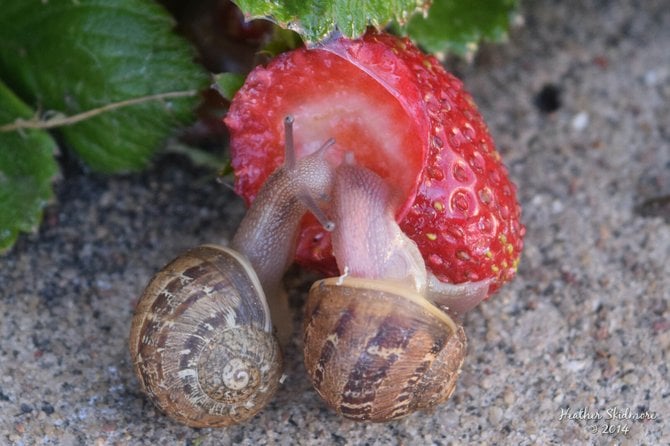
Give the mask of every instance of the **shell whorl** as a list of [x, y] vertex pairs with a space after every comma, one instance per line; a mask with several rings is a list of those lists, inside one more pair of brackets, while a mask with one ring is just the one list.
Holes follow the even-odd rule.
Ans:
[[152, 279], [138, 303], [131, 327], [130, 348], [135, 370], [143, 388], [151, 400], [164, 412], [176, 420], [194, 427], [225, 426], [241, 422], [253, 416], [265, 406], [276, 390], [282, 373], [282, 360], [280, 348], [272, 333], [269, 312], [257, 277], [239, 254], [229, 249], [211, 246], [200, 246], [184, 253], [170, 263]]
[[314, 283], [306, 306], [305, 323], [305, 365], [316, 390], [332, 408], [345, 417], [356, 420], [387, 421], [403, 417], [419, 409], [429, 409], [447, 400], [453, 392], [465, 354], [467, 341], [462, 326], [449, 324], [433, 310], [433, 304], [403, 297], [401, 292], [389, 293], [385, 286], [367, 289], [351, 285], [349, 279], [330, 278]]

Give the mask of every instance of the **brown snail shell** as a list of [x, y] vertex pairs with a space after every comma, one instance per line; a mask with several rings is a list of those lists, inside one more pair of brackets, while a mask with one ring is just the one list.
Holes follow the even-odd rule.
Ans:
[[430, 409], [448, 399], [453, 392], [466, 351], [466, 337], [463, 328], [423, 297], [402, 286], [394, 287], [394, 283], [347, 277], [321, 280], [312, 286], [306, 307], [305, 326], [305, 365], [316, 390], [335, 411], [350, 419], [379, 422], [400, 418], [420, 409]]
[[218, 427], [239, 423], [252, 417], [265, 406], [277, 389], [282, 372], [282, 358], [279, 346], [273, 335], [268, 308], [259, 280], [244, 257], [230, 249], [212, 246], [201, 246], [190, 250], [175, 259], [154, 276], [139, 300], [132, 323], [130, 341], [131, 354], [136, 374], [144, 391], [156, 406], [176, 421], [195, 427]]

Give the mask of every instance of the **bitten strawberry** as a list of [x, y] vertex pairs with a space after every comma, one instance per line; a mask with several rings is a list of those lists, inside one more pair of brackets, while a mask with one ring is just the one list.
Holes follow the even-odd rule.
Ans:
[[[312, 49], [299, 49], [276, 57], [268, 66], [255, 68], [235, 97], [225, 121], [231, 132], [232, 163], [236, 175], [235, 190], [249, 202], [253, 200], [264, 181], [283, 161], [283, 117], [291, 114], [295, 119], [295, 145], [299, 158], [315, 151], [329, 138], [334, 137], [337, 145], [329, 154], [331, 163], [340, 163], [343, 152], [354, 152], [357, 162], [374, 171], [393, 186], [398, 204], [396, 218], [404, 232], [416, 242], [429, 270], [442, 282], [455, 283], [493, 279], [490, 294], [515, 274], [523, 244], [524, 227], [520, 222], [520, 210], [515, 190], [478, 110], [459, 80], [445, 71], [437, 60], [420, 52], [409, 40], [370, 31], [358, 41], [339, 38]], [[311, 217], [305, 217], [296, 256], [299, 263], [335, 276], [337, 269], [331, 251], [329, 234]]]

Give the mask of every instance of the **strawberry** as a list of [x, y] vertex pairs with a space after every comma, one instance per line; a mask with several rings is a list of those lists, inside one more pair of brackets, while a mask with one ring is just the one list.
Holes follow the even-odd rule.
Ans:
[[[312, 153], [328, 138], [335, 138], [336, 148], [327, 155], [337, 164], [345, 151], [353, 151], [357, 162], [372, 170], [393, 185], [397, 193], [397, 220], [405, 233], [416, 242], [429, 270], [442, 282], [455, 283], [493, 279], [490, 293], [514, 276], [522, 248], [525, 229], [521, 223], [516, 193], [484, 122], [471, 97], [457, 78], [447, 72], [434, 57], [425, 55], [408, 40], [370, 31], [360, 39], [337, 38], [312, 49], [301, 48], [278, 56], [265, 67], [255, 68], [235, 97], [225, 121], [231, 133], [232, 164], [236, 175], [235, 190], [250, 203], [265, 180], [283, 161], [283, 117], [291, 114], [295, 119], [295, 146], [299, 157]], [[298, 262], [332, 275], [338, 274], [331, 250], [329, 236], [310, 215], [303, 222], [296, 258]]]

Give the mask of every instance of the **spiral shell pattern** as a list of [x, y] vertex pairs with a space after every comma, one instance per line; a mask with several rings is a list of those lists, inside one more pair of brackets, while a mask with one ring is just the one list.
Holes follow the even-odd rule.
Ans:
[[130, 349], [135, 370], [144, 391], [157, 407], [177, 421], [195, 427], [219, 427], [240, 423], [252, 417], [266, 405], [276, 390], [282, 373], [282, 361], [281, 352], [272, 330], [265, 298], [257, 277], [244, 258], [232, 250], [213, 246], [200, 246], [181, 255], [170, 263], [154, 277], [139, 300], [132, 323], [130, 341]]

